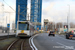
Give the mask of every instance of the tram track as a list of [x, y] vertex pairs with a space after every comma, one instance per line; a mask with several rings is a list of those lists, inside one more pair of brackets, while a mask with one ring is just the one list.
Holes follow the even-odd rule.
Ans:
[[27, 38], [23, 39], [18, 39], [11, 43], [7, 49], [8, 50], [31, 50], [31, 48], [29, 46], [28, 39], [30, 38]]
[[16, 40], [12, 43], [10, 45], [7, 49], [8, 50], [21, 50], [21, 46], [20, 48], [22, 41], [22, 39], [18, 39]]

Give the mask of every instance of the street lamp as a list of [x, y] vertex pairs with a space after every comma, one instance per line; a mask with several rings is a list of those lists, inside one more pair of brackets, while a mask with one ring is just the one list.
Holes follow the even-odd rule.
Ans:
[[[4, 16], [4, 4], [2, 2], [3, 16]], [[4, 22], [4, 19], [3, 19], [3, 22]], [[3, 23], [4, 24], [4, 23]], [[4, 25], [3, 25], [4, 26]]]
[[69, 6], [69, 10], [67, 18], [67, 26], [68, 24], [67, 32], [69, 32], [69, 23], [70, 11], [70, 5], [67, 6]]
[[30, 21], [29, 18], [29, 12], [27, 15], [28, 21]]
[[54, 16], [53, 18], [53, 32], [54, 30]]

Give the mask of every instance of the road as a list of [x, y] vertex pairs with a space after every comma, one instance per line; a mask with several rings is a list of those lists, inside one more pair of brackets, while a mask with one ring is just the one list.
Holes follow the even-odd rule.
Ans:
[[59, 35], [55, 35], [55, 37], [51, 36], [48, 36], [48, 33], [44, 33], [37, 35], [33, 40], [33, 41], [38, 50], [75, 50], [75, 39], [70, 40], [72, 39], [65, 39], [65, 36]]

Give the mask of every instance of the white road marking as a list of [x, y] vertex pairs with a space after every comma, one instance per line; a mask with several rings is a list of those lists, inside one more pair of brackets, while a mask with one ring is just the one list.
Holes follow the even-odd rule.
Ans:
[[56, 43], [64, 46], [67, 46], [61, 43], [58, 42]]
[[68, 46], [70, 50], [71, 49], [75, 50], [75, 48], [74, 47], [70, 48], [71, 47], [58, 42], [55, 42], [60, 45], [64, 46], [66, 47], [63, 49], [68, 49]]
[[31, 40], [31, 42], [32, 44], [35, 49], [36, 50], [38, 50], [34, 44], [33, 41], [34, 36]]
[[[33, 36], [29, 39], [30, 48], [31, 46], [32, 49], [33, 50], [38, 50], [34, 44], [33, 41], [34, 37], [37, 36], [37, 35]], [[55, 42], [58, 44], [63, 46], [67, 46], [66, 45], [62, 44], [63, 43]], [[65, 39], [61, 37], [58, 36], [58, 37], [63, 39], [66, 40], [68, 39]], [[73, 42], [75, 41], [71, 41], [69, 42]], [[74, 50], [75, 50], [75, 48], [73, 49]], [[53, 41], [53, 40], [52, 39], [52, 41]], [[69, 41], [70, 40], [68, 40], [68, 41]], [[31, 44], [32, 44], [33, 45], [31, 45]], [[34, 48], [35, 48], [36, 49], [34, 49]]]
[[61, 38], [68, 41], [73, 42], [75, 42], [75, 41], [72, 41], [65, 38], [65, 39], [63, 37], [59, 37], [57, 34], [57, 37]]
[[31, 43], [31, 38], [33, 37], [29, 38], [29, 42], [30, 46], [32, 49], [33, 50], [35, 49], [32, 47], [30, 41]]
[[75, 50], [75, 49], [74, 48], [74, 50]]
[[[34, 44], [33, 42], [33, 38], [38, 35], [38, 34], [34, 36], [32, 36], [29, 40], [30, 47], [33, 49], [31, 50], [38, 50]], [[31, 45], [31, 44], [32, 44], [33, 45]], [[35, 48], [36, 49], [34, 49], [34, 48]]]

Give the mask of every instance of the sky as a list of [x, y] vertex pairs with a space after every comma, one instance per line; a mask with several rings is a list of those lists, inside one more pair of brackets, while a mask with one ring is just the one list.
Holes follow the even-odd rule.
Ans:
[[[43, 2], [42, 2], [42, 25], [43, 25], [43, 21], [44, 21], [44, 19], [48, 19], [49, 21], [53, 21], [57, 23], [57, 22], [67, 22], [67, 15], [69, 17], [69, 22], [72, 22], [75, 23], [74, 21], [75, 21], [75, 0], [42, 0]], [[10, 21], [10, 23], [15, 22], [15, 11], [14, 11], [9, 6], [11, 6], [15, 10], [16, 7], [16, 0], [4, 0], [4, 1], [3, 0], [0, 0], [0, 6], [1, 8], [0, 8], [0, 11], [1, 13], [0, 13], [0, 18], [1, 19], [0, 22], [2, 22], [2, 26], [4, 24], [4, 26], [6, 26], [6, 17], [7, 17], [7, 23], [9, 23], [9, 21]], [[3, 7], [1, 6], [2, 3], [4, 4], [4, 10], [5, 12], [11, 12], [11, 13], [4, 13], [4, 15], [3, 15], [3, 11], [2, 10], [3, 10]], [[29, 8], [28, 13], [29, 13], [30, 10], [30, 0], [28, 0], [28, 8]], [[9, 16], [10, 16], [10, 20], [9, 20]], [[6, 1], [4, 2], [4, 1]], [[5, 2], [7, 2], [5, 3]], [[9, 4], [7, 5], [7, 4]], [[10, 5], [8, 6], [8, 5]], [[69, 12], [71, 12], [69, 13]], [[7, 3], [7, 4], [6, 3]]]
[[[49, 19], [49, 21], [62, 22], [66, 22], [67, 20], [66, 21], [67, 17], [67, 16], [69, 16], [69, 20], [70, 22], [74, 22], [75, 18], [74, 16], [75, 16], [74, 12], [75, 14], [75, 0], [45, 0], [44, 2], [43, 0], [43, 5], [45, 5], [47, 5], [42, 7], [44, 7], [43, 10], [42, 14], [43, 13], [42, 15], [44, 19], [47, 15], [47, 19]], [[70, 14], [68, 15], [69, 11], [69, 6], [70, 8]], [[44, 4], [44, 3], [45, 3], [46, 4]]]

